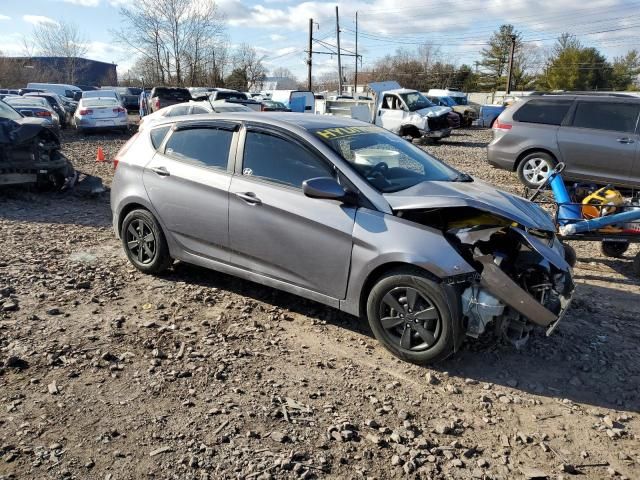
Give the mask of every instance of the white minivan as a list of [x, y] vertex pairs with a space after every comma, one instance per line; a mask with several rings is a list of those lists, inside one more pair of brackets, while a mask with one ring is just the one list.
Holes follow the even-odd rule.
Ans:
[[312, 91], [290, 90], [271, 90], [269, 100], [280, 102], [282, 103], [293, 112], [304, 113], [315, 113], [315, 97]]
[[35, 83], [32, 82], [28, 83], [27, 88], [44, 90], [58, 94], [59, 96], [66, 97], [71, 100], [75, 100], [77, 98], [81, 98], [82, 90], [78, 87], [72, 85], [64, 84], [42, 83]]

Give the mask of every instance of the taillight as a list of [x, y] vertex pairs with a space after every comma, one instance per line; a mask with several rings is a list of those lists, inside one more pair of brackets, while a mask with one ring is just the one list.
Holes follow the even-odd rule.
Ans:
[[51, 117], [51, 112], [47, 111], [38, 111], [34, 113], [36, 114], [35, 115], [39, 117]]
[[260, 111], [265, 111], [265, 105], [263, 104], [261, 104]]
[[156, 98], [155, 101], [155, 107], [156, 109], [160, 109], [160, 102], [159, 98]]
[[131, 146], [133, 142], [137, 137], [139, 134], [139, 132], [137, 132], [127, 141], [117, 153], [113, 160], [113, 165], [114, 171], [118, 166], [121, 159], [126, 153]]
[[122, 107], [116, 107], [118, 108], [114, 108], [113, 111], [115, 113], [126, 113], [126, 109]]
[[79, 115], [86, 115], [93, 114], [93, 110], [89, 109], [82, 109], [79, 111]]
[[508, 123], [501, 122], [498, 117], [495, 121], [493, 127], [494, 130], [498, 130], [505, 131], [512, 129], [512, 125]]

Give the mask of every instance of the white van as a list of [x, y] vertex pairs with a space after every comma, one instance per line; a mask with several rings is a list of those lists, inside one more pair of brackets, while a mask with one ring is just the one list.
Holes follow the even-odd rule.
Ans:
[[313, 92], [309, 91], [293, 90], [274, 90], [267, 92], [271, 94], [269, 98], [270, 100], [280, 102], [286, 105], [287, 108], [294, 112], [305, 113], [315, 113], [315, 98]]
[[76, 86], [65, 84], [39, 83], [28, 83], [27, 88], [38, 89], [58, 94], [59, 96], [66, 97], [71, 100], [75, 100], [75, 97], [80, 98], [82, 94], [82, 90]]

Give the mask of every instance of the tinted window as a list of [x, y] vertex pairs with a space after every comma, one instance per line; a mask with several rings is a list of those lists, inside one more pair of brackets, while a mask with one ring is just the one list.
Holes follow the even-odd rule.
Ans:
[[189, 107], [188, 105], [184, 105], [182, 106], [178, 106], [172, 107], [170, 111], [167, 115], [169, 117], [173, 117], [181, 115], [187, 115], [189, 112]]
[[282, 184], [300, 188], [304, 180], [316, 177], [333, 176], [332, 170], [327, 164], [299, 145], [268, 133], [254, 132], [248, 132], [244, 149], [243, 175], [253, 176], [267, 179]]
[[234, 92], [218, 91], [216, 94], [216, 100], [228, 99], [243, 100], [247, 100], [247, 96], [243, 93], [239, 92]]
[[573, 126], [578, 127], [605, 130], [624, 132], [635, 132], [636, 124], [640, 106], [636, 104], [620, 103], [590, 102], [579, 102], [574, 116]]
[[179, 130], [174, 132], [167, 142], [165, 153], [186, 162], [201, 166], [214, 167], [226, 169], [227, 167], [229, 151], [233, 132], [229, 130], [218, 129], [214, 128], [191, 128], [193, 129]]
[[560, 125], [572, 103], [572, 100], [559, 100], [555, 101], [543, 100], [533, 100], [526, 103], [514, 113], [513, 118], [517, 121], [527, 123], [533, 123], [553, 125]]
[[159, 88], [155, 88], [152, 96], [177, 102], [185, 102], [191, 100], [192, 98], [188, 90], [184, 89], [176, 88], [169, 88], [161, 87]]
[[154, 148], [158, 149], [171, 127], [172, 126], [168, 125], [157, 128], [151, 130], [150, 135], [151, 141]]
[[3, 118], [12, 120], [16, 120], [21, 118], [22, 117], [19, 113], [9, 106], [0, 101], [0, 118]]

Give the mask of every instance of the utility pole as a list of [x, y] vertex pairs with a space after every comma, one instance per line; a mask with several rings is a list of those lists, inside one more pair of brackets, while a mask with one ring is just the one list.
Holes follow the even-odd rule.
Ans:
[[510, 55], [509, 59], [507, 79], [506, 92], [507, 96], [511, 91], [511, 87], [513, 71], [513, 65], [514, 55], [516, 43], [516, 35], [511, 35], [511, 40]]
[[313, 37], [312, 39], [313, 31], [313, 20], [311, 17], [309, 20], [309, 27], [308, 50], [308, 57], [307, 61], [308, 67], [308, 80], [307, 84], [309, 91], [312, 91], [312, 45]]
[[358, 76], [358, 13], [356, 10], [355, 15], [355, 60], [354, 83], [354, 87], [353, 96], [355, 100], [357, 94]]
[[338, 84], [338, 95], [342, 95], [342, 75], [341, 58], [340, 35], [339, 19], [338, 6], [335, 7], [336, 17], [336, 26], [337, 48], [338, 70], [339, 79]]

